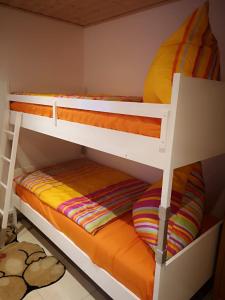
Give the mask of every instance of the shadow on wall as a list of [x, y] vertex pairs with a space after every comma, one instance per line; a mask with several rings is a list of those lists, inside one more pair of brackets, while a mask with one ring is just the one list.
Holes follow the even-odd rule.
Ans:
[[[225, 194], [223, 199], [223, 196], [222, 196], [225, 192], [225, 154], [212, 158], [211, 158], [203, 162], [203, 170], [205, 181], [206, 186], [207, 202], [208, 209], [211, 211], [212, 210], [217, 206], [217, 202], [220, 202], [221, 214], [222, 212], [222, 215], [225, 210]], [[218, 208], [216, 210], [218, 213]], [[224, 202], [221, 200], [224, 199]]]
[[35, 169], [40, 168], [60, 162], [74, 159], [80, 155], [80, 146], [75, 144], [51, 137], [46, 135], [31, 131], [22, 128], [21, 131], [18, 150], [17, 159], [17, 164], [16, 168], [29, 168], [33, 167]]

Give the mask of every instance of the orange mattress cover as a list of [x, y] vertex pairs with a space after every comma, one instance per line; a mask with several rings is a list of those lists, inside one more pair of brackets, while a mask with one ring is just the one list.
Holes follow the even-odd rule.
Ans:
[[38, 212], [50, 222], [56, 228], [67, 236], [81, 249], [90, 257], [93, 262], [107, 271], [114, 277], [134, 293], [141, 299], [152, 299], [155, 266], [154, 255], [150, 248], [137, 236], [133, 226], [131, 212], [128, 212], [118, 219], [108, 224], [95, 235], [91, 235], [78, 225], [62, 214], [42, 202], [32, 193], [20, 185], [16, 185], [16, 193], [26, 202], [30, 204], [32, 208]]
[[[146, 300], [152, 299], [153, 292], [155, 265], [154, 254], [151, 250], [137, 235], [133, 226], [131, 211], [125, 214], [117, 220], [113, 221], [103, 228], [95, 235], [91, 235], [64, 215], [42, 202], [32, 193], [25, 188], [17, 184], [16, 187], [16, 192], [20, 198], [31, 206], [35, 210], [41, 214], [45, 218], [56, 228], [68, 237], [91, 258], [93, 262], [110, 273], [119, 281], [141, 299]], [[201, 233], [202, 234], [218, 222], [217, 218], [206, 214], [203, 221]]]
[[[67, 108], [57, 107], [57, 115], [59, 119], [84, 124], [105, 128], [126, 132], [157, 138], [161, 137], [160, 136], [161, 124], [161, 119], [156, 118], [133, 116], [129, 115], [109, 113]], [[11, 101], [10, 104], [10, 110], [17, 111], [37, 115], [48, 117], [52, 117], [52, 106], [43, 105], [26, 103], [20, 102], [15, 102]]]

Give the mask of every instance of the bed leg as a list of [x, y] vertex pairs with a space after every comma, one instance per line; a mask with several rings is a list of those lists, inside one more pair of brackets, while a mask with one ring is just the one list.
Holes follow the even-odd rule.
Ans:
[[0, 232], [0, 249], [1, 249], [5, 246], [6, 238], [6, 229], [4, 229], [2, 228]]
[[172, 188], [173, 173], [173, 169], [170, 164], [164, 171], [163, 174], [162, 192], [161, 197], [161, 201], [159, 209], [159, 224], [158, 237], [158, 241], [155, 258], [156, 262], [156, 267], [154, 285], [153, 300], [161, 300], [160, 295], [161, 282], [162, 274], [165, 269], [165, 264], [167, 257], [167, 241], [168, 221], [171, 212], [170, 208], [170, 204]]
[[158, 244], [155, 257], [156, 258], [156, 262], [160, 264], [164, 264], [166, 262], [167, 254], [167, 247], [166, 249], [167, 243], [167, 238], [168, 224], [168, 220], [171, 214], [171, 210], [170, 207], [165, 208], [165, 207], [160, 206], [159, 211], [160, 224], [158, 234]]
[[17, 219], [17, 210], [14, 208], [12, 212], [12, 216], [13, 220], [12, 218], [13, 223], [13, 227], [14, 225], [16, 228], [18, 220]]

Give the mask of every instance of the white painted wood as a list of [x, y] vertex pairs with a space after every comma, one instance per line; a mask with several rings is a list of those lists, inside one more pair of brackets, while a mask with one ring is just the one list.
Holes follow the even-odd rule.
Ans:
[[[224, 116], [225, 106], [225, 83], [197, 78], [192, 78], [179, 74], [175, 74], [173, 83], [172, 96], [172, 105], [120, 102], [96, 100], [89, 100], [72, 98], [35, 96], [17, 95], [9, 95], [9, 99], [16, 101], [23, 102], [55, 105], [54, 104], [57, 100], [57, 106], [67, 107], [106, 112], [133, 115], [157, 117], [164, 118], [166, 113], [172, 114], [176, 116], [174, 139], [171, 135], [173, 128], [173, 124], [167, 126], [167, 131], [164, 121], [162, 125], [163, 129], [161, 133], [161, 142], [160, 147], [165, 141], [165, 133], [167, 136], [167, 142], [172, 139], [174, 141], [173, 150], [172, 164], [174, 168], [221, 154], [225, 152], [225, 139], [221, 138], [220, 132], [225, 130], [225, 120]], [[136, 142], [134, 135], [130, 134], [134, 145]], [[96, 142], [92, 147], [101, 150], [100, 146], [96, 147]], [[89, 136], [96, 133], [86, 132]], [[158, 167], [158, 163], [155, 163], [152, 167]], [[118, 155], [114, 151], [112, 154]], [[100, 135], [105, 133], [103, 130]], [[102, 151], [106, 151], [103, 147]], [[143, 160], [139, 162], [145, 163]]]
[[10, 163], [10, 162], [12, 160], [7, 157], [3, 155], [2, 154], [1, 159], [2, 159], [7, 162]]
[[166, 249], [167, 239], [168, 223], [168, 219], [170, 215], [170, 211], [169, 210], [170, 206], [171, 196], [173, 177], [173, 170], [171, 166], [169, 164], [168, 168], [163, 171], [162, 191], [161, 195], [161, 199], [159, 211], [159, 222], [158, 237], [158, 241], [156, 253], [156, 261], [161, 263], [162, 264], [163, 264], [166, 258]]
[[[189, 300], [208, 279], [210, 279], [213, 274], [214, 267], [216, 259], [216, 254], [218, 242], [218, 238], [221, 225], [221, 221], [214, 226], [173, 257], [162, 266], [157, 264], [155, 278], [158, 281], [159, 289], [158, 295], [154, 297], [154, 299], [161, 300]], [[160, 269], [160, 277], [158, 278], [158, 271]]]
[[[171, 105], [106, 101], [78, 99], [74, 98], [52, 97], [17, 95], [9, 95], [10, 99], [22, 102], [57, 105], [58, 106], [90, 110], [144, 116], [159, 117], [163, 119], [160, 143], [158, 145], [158, 139], [154, 139], [142, 136], [81, 124], [65, 125], [61, 123], [60, 128], [65, 130], [69, 127], [73, 127], [75, 131], [80, 131], [80, 135], [76, 134], [71, 140], [68, 139], [65, 132], [65, 139], [61, 133], [58, 137], [58, 131], [51, 135], [57, 137], [90, 147], [102, 151], [159, 168], [164, 169], [166, 165], [165, 161], [170, 161], [174, 168], [223, 153], [225, 150], [225, 140], [221, 137], [220, 132], [225, 129], [225, 120], [224, 116], [225, 106], [224, 95], [225, 87], [225, 83], [195, 78], [189, 78], [183, 75], [175, 74], [173, 84]], [[48, 134], [50, 130], [43, 130], [42, 121], [48, 126], [43, 117], [32, 116], [26, 117], [28, 121], [36, 124], [29, 129]], [[170, 152], [170, 143], [172, 147], [173, 154], [171, 160], [167, 154], [161, 156], [158, 152]], [[95, 142], [87, 139], [87, 137], [96, 135]], [[54, 122], [56, 125], [56, 109], [54, 109]], [[216, 121], [210, 121], [214, 119], [216, 115]], [[167, 113], [168, 118], [164, 118]], [[151, 159], [147, 157], [147, 152]], [[41, 121], [39, 125], [37, 121]]]
[[176, 74], [175, 76], [181, 76], [178, 95], [176, 120], [175, 129], [175, 134], [173, 150], [173, 164], [174, 168], [189, 164], [196, 161], [205, 159], [225, 153], [225, 140], [224, 136], [225, 128], [225, 83], [216, 81], [188, 77]]
[[[0, 154], [1, 160], [4, 155], [7, 149], [8, 141], [8, 133], [6, 131], [8, 130], [1, 130], [0, 137]], [[7, 128], [9, 125], [9, 111], [6, 111], [4, 115], [2, 124], [3, 128]], [[1, 161], [0, 164], [0, 181], [4, 180], [3, 179], [3, 161]]]
[[[9, 211], [9, 215], [14, 213], [14, 209], [11, 208]], [[4, 213], [2, 209], [0, 209], [0, 214], [2, 217], [3, 213]]]
[[[1, 109], [0, 114], [0, 155], [2, 155], [6, 153], [8, 145], [8, 139], [6, 138], [10, 138], [13, 136], [8, 133], [4, 132], [3, 129], [9, 129], [9, 116], [10, 112], [9, 111], [7, 107], [6, 109], [6, 101], [8, 93], [8, 82], [4, 80], [0, 80], [0, 105]], [[3, 165], [5, 164], [2, 160], [0, 163], [0, 181], [4, 181], [6, 170]], [[2, 198], [3, 199], [5, 195], [5, 190], [4, 186], [1, 185], [0, 192], [0, 207], [2, 210], [3, 204]]]
[[5, 189], [7, 189], [7, 185], [1, 181], [0, 180], [0, 185]]
[[15, 205], [18, 210], [25, 216], [40, 230], [56, 245], [79, 267], [97, 284], [107, 293], [115, 300], [134, 300], [139, 298], [135, 295], [107, 272], [103, 269], [94, 264], [88, 256], [67, 237], [63, 233], [59, 231], [50, 223], [46, 219], [33, 209], [28, 204], [21, 200], [18, 196], [14, 194], [13, 196]]
[[[31, 96], [9, 95], [13, 101], [53, 105], [53, 121], [49, 118], [24, 114], [22, 127], [89, 147], [164, 170], [162, 192], [161, 207], [166, 209], [170, 206], [172, 175], [174, 168], [221, 154], [225, 152], [225, 140], [221, 135], [225, 128], [225, 119], [224, 115], [225, 109], [225, 84], [213, 81], [186, 77], [180, 74], [175, 74], [173, 84], [171, 105], [148, 104], [90, 100], [80, 99], [71, 99]], [[182, 251], [166, 264], [157, 263], [155, 276], [154, 295], [154, 300], [169, 299], [177, 300], [189, 299], [197, 290], [212, 274], [212, 267], [214, 260], [219, 227], [214, 227]], [[132, 115], [158, 117], [162, 118], [161, 138], [157, 139], [108, 129], [65, 121], [57, 120], [57, 106]], [[164, 214], [160, 220], [159, 251], [162, 255], [165, 248], [167, 222]], [[11, 122], [14, 123], [15, 112], [11, 112]], [[200, 261], [204, 268], [199, 265]]]
[[4, 128], [3, 132], [6, 134], [8, 134], [12, 136], [14, 135], [14, 132], [13, 132], [9, 130], [5, 130]]
[[[156, 261], [162, 265], [166, 259], [166, 252], [167, 234], [169, 213], [169, 209], [171, 200], [171, 196], [173, 176], [173, 167], [172, 163], [173, 153], [173, 148], [175, 136], [175, 126], [177, 105], [178, 95], [181, 76], [179, 74], [174, 77], [172, 93], [171, 110], [167, 117], [166, 124], [163, 125], [169, 127], [165, 131], [167, 135], [164, 137], [166, 145], [165, 151], [166, 161], [165, 167], [163, 171], [162, 192], [159, 213], [160, 211], [159, 218], [158, 243], [156, 253]], [[155, 285], [154, 292], [157, 296], [158, 292], [158, 285]], [[158, 269], [159, 274], [161, 269]], [[158, 275], [160, 278], [160, 274]]]
[[[171, 108], [167, 134], [168, 133], [169, 137], [167, 141], [168, 145], [166, 149], [166, 163], [163, 175], [163, 180], [161, 202], [160, 206], [164, 209], [164, 214], [160, 216], [157, 253], [156, 252], [157, 263], [154, 286], [154, 300], [164, 299], [170, 295], [165, 291], [169, 288], [173, 291], [169, 284], [166, 289], [163, 286], [163, 280], [166, 268], [162, 261], [165, 257], [166, 250], [167, 230], [168, 222], [166, 218], [166, 211], [170, 206], [173, 169], [177, 167], [210, 157], [225, 152], [225, 139], [221, 140], [221, 131], [220, 134], [220, 140], [216, 140], [218, 152], [213, 151], [213, 147], [204, 149], [215, 139], [210, 135], [214, 130], [225, 129], [225, 118], [224, 114], [225, 110], [225, 84], [206, 80], [200, 80], [201, 86], [198, 85], [198, 80], [192, 78], [188, 78], [180, 74], [175, 74], [173, 81], [171, 100]], [[204, 278], [200, 273], [196, 291], [202, 284], [201, 280]], [[206, 111], [207, 118], [201, 118], [201, 111]], [[217, 125], [213, 124], [217, 122], [215, 119], [218, 109], [219, 120]], [[215, 102], [219, 102], [218, 108], [213, 101], [214, 97], [218, 97]], [[217, 90], [215, 94], [210, 90], [210, 86]], [[181, 300], [190, 298], [180, 298], [179, 289], [177, 291], [179, 296], [177, 299]], [[199, 144], [199, 140], [195, 141], [200, 137], [203, 145]], [[213, 105], [215, 106], [211, 112], [209, 111]], [[208, 86], [204, 90], [204, 85]], [[209, 122], [210, 117], [213, 122]], [[168, 280], [168, 275], [164, 281]], [[205, 99], [209, 101], [204, 103]], [[178, 273], [175, 277], [177, 280]], [[195, 81], [195, 85], [191, 84]], [[214, 111], [214, 115], [210, 114]], [[189, 290], [193, 292], [193, 288]], [[191, 262], [191, 257], [188, 258]], [[190, 271], [187, 276], [190, 276]], [[186, 279], [191, 281], [191, 278]], [[209, 133], [209, 139], [207, 138]], [[211, 256], [211, 262], [213, 261]]]
[[53, 109], [52, 113], [53, 121], [54, 126], [57, 126], [57, 101], [55, 101], [57, 100], [53, 101]]
[[[82, 145], [112, 154], [161, 169], [163, 169], [165, 165], [165, 152], [159, 151], [160, 143], [160, 139], [134, 134], [108, 129], [61, 120], [57, 120], [57, 126], [54, 126], [51, 118], [27, 114], [23, 113], [22, 127], [68, 141]], [[14, 125], [16, 112], [11, 111], [11, 115], [10, 122]]]
[[158, 150], [163, 151], [165, 151], [167, 144], [166, 144], [168, 141], [168, 137], [167, 139], [168, 133], [168, 123], [170, 111], [165, 111], [165, 112], [161, 120], [161, 124], [160, 141], [160, 149]]
[[[154, 300], [187, 300], [212, 276], [217, 246], [218, 238], [221, 222], [220, 222], [206, 232], [172, 258], [163, 266], [156, 264], [155, 282], [158, 282], [159, 288], [159, 295], [154, 294]], [[62, 233], [54, 227], [28, 204], [21, 200], [17, 195], [13, 194], [14, 201], [16, 208], [36, 226], [51, 240], [76, 264], [107, 293], [114, 299], [138, 299], [137, 297], [108, 273], [91, 262], [90, 258]], [[157, 279], [159, 267], [160, 269], [160, 281]]]
[[21, 95], [9, 94], [7, 100], [12, 101], [37, 104], [54, 106], [54, 101], [58, 107], [62, 107], [78, 109], [96, 111], [112, 113], [124, 114], [129, 115], [150, 117], [157, 118], [161, 118], [165, 115], [163, 114], [170, 109], [170, 104], [160, 104], [162, 105], [148, 103], [144, 103], [126, 102], [118, 101], [96, 100], [92, 100], [82, 99], [74, 97], [69, 98], [63, 97], [40, 96], [36, 95], [35, 96], [29, 95]]
[[8, 223], [8, 218], [11, 205], [12, 186], [13, 182], [14, 172], [16, 159], [17, 149], [19, 137], [20, 128], [22, 116], [22, 113], [16, 113], [16, 117], [15, 124], [13, 141], [12, 146], [10, 162], [9, 167], [8, 176], [6, 186], [6, 191], [4, 201], [3, 213], [3, 217], [1, 227], [4, 231], [7, 227]]

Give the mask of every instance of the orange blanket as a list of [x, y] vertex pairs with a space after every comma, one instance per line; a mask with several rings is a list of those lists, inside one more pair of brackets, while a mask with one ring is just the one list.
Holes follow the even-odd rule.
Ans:
[[20, 185], [16, 185], [16, 192], [20, 197], [49, 221], [59, 230], [67, 236], [92, 259], [93, 262], [107, 271], [114, 277], [137, 295], [140, 299], [147, 300], [152, 298], [155, 264], [154, 255], [150, 248], [138, 237], [134, 229], [132, 219], [131, 212], [127, 213], [118, 219], [108, 224], [103, 228], [94, 236], [91, 235], [78, 225], [71, 220], [41, 201], [32, 193]]
[[126, 212], [132, 210], [133, 204], [143, 193], [149, 186], [149, 183], [132, 177], [127, 174], [120, 171], [100, 164], [86, 158], [80, 158], [58, 164], [35, 171], [31, 173], [20, 176], [15, 179], [16, 182], [30, 191], [42, 201], [54, 209], [57, 210], [69, 218], [74, 222], [78, 224], [88, 232], [94, 234], [108, 223], [124, 214]]
[[[161, 119], [156, 118], [142, 117], [128, 115], [109, 113], [92, 111], [76, 109], [64, 108], [59, 107], [57, 110], [57, 115], [59, 119], [74, 122], [105, 128], [126, 132], [138, 134], [146, 136], [158, 138], [160, 137], [161, 123]], [[52, 107], [50, 106], [40, 105], [27, 103], [17, 102], [10, 102], [10, 110], [16, 111], [48, 117], [52, 117]]]
[[[109, 224], [99, 231], [97, 235], [93, 236], [89, 234], [78, 225], [68, 218], [41, 201], [32, 193], [20, 185], [16, 185], [16, 192], [21, 198], [50, 222], [56, 228], [68, 237], [91, 258], [94, 263], [106, 270], [141, 299], [146, 300], [152, 299], [153, 291], [155, 264], [154, 255], [150, 248], [138, 237], [133, 226], [131, 211], [127, 213], [118, 219]], [[217, 223], [217, 218], [209, 216], [204, 217], [201, 234]]]

